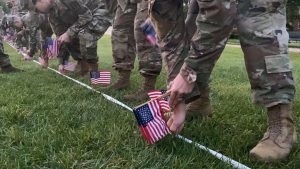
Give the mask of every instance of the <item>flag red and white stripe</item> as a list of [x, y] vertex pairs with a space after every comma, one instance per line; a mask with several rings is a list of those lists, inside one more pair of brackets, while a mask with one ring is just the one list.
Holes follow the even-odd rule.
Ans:
[[103, 84], [108, 85], [111, 83], [111, 72], [107, 71], [102, 71], [98, 72], [91, 72], [91, 84], [95, 85], [99, 84]]
[[[171, 110], [168, 99], [166, 98], [161, 98], [160, 100], [159, 98], [159, 103], [163, 111], [168, 112], [172, 111]], [[150, 91], [148, 94], [148, 96], [149, 96], [151, 100], [153, 100], [157, 98], [162, 96], [165, 92], [164, 90], [152, 90], [154, 91]]]
[[59, 48], [58, 41], [55, 39], [53, 39], [51, 44], [48, 44], [47, 53], [48, 58], [51, 59], [58, 56], [59, 52]]

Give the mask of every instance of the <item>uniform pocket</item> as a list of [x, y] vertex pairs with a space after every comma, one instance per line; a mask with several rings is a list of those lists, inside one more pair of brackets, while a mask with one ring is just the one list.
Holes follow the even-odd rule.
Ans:
[[288, 55], [282, 54], [281, 55], [277, 55], [265, 56], [265, 61], [266, 65], [267, 73], [279, 73], [288, 72], [292, 71], [292, 64]]

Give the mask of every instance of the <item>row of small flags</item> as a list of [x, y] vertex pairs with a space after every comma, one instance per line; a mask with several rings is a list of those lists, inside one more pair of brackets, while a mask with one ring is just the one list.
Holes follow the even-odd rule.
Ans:
[[[133, 110], [136, 119], [140, 130], [142, 135], [147, 142], [147, 143], [152, 144], [162, 139], [169, 134], [172, 134], [168, 126], [165, 118], [163, 113], [167, 113], [171, 112], [171, 108], [170, 108], [167, 95], [166, 90], [152, 90], [148, 94], [150, 101], [140, 106], [135, 107]], [[107, 71], [97, 71], [93, 72], [90, 72], [90, 80], [92, 85], [109, 85], [111, 82], [111, 72]], [[45, 44], [47, 48], [47, 58], [51, 59], [58, 56], [59, 52], [59, 44], [57, 40], [52, 38], [48, 38]], [[63, 64], [65, 70], [74, 71], [76, 67], [76, 64], [65, 61]]]
[[[170, 113], [171, 109], [169, 105], [168, 98], [163, 96], [166, 95], [166, 90], [153, 90], [148, 93], [148, 95], [151, 100], [144, 104], [133, 109], [134, 114], [136, 118], [140, 131], [142, 135], [148, 144], [153, 144], [158, 141], [164, 138], [167, 135], [172, 133], [167, 125], [167, 123], [163, 113]], [[99, 71], [90, 73], [91, 81], [91, 85], [99, 85], [97, 84], [105, 85], [109, 85], [111, 82], [111, 72], [107, 71]]]

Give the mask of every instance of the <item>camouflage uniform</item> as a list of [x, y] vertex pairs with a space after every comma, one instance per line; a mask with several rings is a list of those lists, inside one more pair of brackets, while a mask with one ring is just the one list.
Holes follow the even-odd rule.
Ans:
[[112, 18], [110, 13], [111, 5], [111, 1], [95, 0], [89, 0], [85, 1], [79, 0], [55, 0], [54, 5], [49, 14], [49, 20], [53, 30], [57, 36], [59, 36], [66, 32], [68, 33], [71, 39], [71, 43], [66, 45], [71, 54], [75, 59], [86, 60], [88, 63], [95, 64], [98, 62], [97, 49], [97, 42], [103, 35], [107, 29], [111, 24]]
[[[260, 161], [268, 162], [281, 160], [287, 157], [291, 151], [292, 147], [297, 141], [297, 137], [292, 114], [292, 103], [295, 93], [295, 83], [292, 74], [292, 65], [288, 53], [288, 34], [286, 30], [286, 0], [239, 0], [237, 5], [234, 0], [197, 0], [199, 8], [199, 13], [196, 20], [197, 30], [192, 39], [191, 44], [191, 49], [181, 69], [177, 67], [171, 67], [170, 72], [179, 72], [186, 82], [191, 83], [196, 82], [196, 87], [208, 86], [211, 73], [225, 46], [234, 25], [236, 24], [239, 31], [241, 45], [244, 55], [246, 67], [251, 86], [253, 99], [255, 103], [262, 105], [267, 108], [268, 122], [268, 128], [263, 138], [250, 152], [251, 156]], [[180, 51], [177, 45], [172, 45], [178, 42], [177, 36], [184, 42], [185, 29], [174, 29], [175, 25], [180, 28], [184, 25], [181, 21], [182, 11], [181, 12], [182, 0], [150, 0], [150, 7], [151, 16], [157, 31], [159, 45], [167, 55], [173, 51]], [[174, 58], [174, 62], [180, 61], [185, 57], [179, 53]], [[174, 65], [174, 63], [171, 59], [167, 64]]]
[[2, 6], [0, 6], [0, 20], [2, 20], [5, 15], [4, 11], [3, 10]]
[[7, 54], [5, 54], [2, 40], [3, 40], [3, 36], [4, 36], [8, 33], [6, 32], [7, 30], [7, 18], [6, 16], [1, 19], [1, 26], [0, 33], [1, 31], [0, 42], [0, 66], [1, 68], [6, 66], [10, 65], [10, 60]]
[[21, 70], [17, 68], [16, 68], [11, 65], [10, 60], [8, 55], [4, 53], [4, 49], [2, 41], [2, 37], [0, 37], [0, 65], [1, 73], [7, 73], [18, 72]]
[[[37, 46], [40, 50], [41, 48], [41, 57], [46, 56], [46, 48], [44, 48], [45, 41], [47, 37], [51, 37], [53, 33], [53, 32], [50, 25], [48, 21], [48, 15], [44, 14], [39, 14], [33, 11], [31, 11], [21, 20], [23, 20], [24, 26], [29, 33], [29, 45], [30, 47], [29, 56], [33, 57], [37, 50]], [[40, 38], [39, 35], [39, 29], [40, 31]]]
[[197, 0], [190, 0], [190, 1], [187, 14], [186, 21], [185, 19], [186, 30], [188, 40], [191, 40], [197, 29], [196, 22], [195, 22], [199, 12], [199, 8]]
[[[14, 42], [16, 43], [17, 48], [28, 47], [28, 37], [29, 39], [28, 33], [30, 33], [23, 28], [24, 27], [20, 28], [16, 28], [14, 23], [15, 23], [16, 20], [21, 19], [19, 16], [15, 15], [6, 15], [3, 19], [1, 25], [2, 29], [5, 35], [6, 34], [10, 34], [11, 36], [15, 36]], [[9, 32], [6, 31], [9, 30]]]
[[141, 26], [148, 17], [148, 6], [147, 1], [144, 0], [139, 3], [131, 3], [123, 4], [120, 1], [117, 9], [116, 14], [113, 26], [112, 38], [114, 62], [113, 67], [117, 70], [124, 70], [131, 71], [134, 67], [135, 57], [137, 53], [139, 62], [139, 70], [142, 75], [158, 76], [160, 73], [162, 65], [161, 57], [159, 51], [157, 47], [152, 45], [146, 40], [145, 36], [142, 31]]
[[[197, 80], [198, 86], [208, 85], [210, 75], [216, 62], [220, 56], [224, 48], [234, 24], [237, 24], [240, 34], [241, 45], [245, 55], [245, 59], [247, 70], [251, 84], [254, 101], [267, 107], [270, 107], [282, 103], [291, 103], [294, 97], [295, 92], [295, 88], [291, 70], [291, 63], [288, 54], [288, 34], [285, 27], [286, 17], [285, 0], [279, 0], [275, 2], [272, 0], [267, 0], [262, 2], [255, 0], [241, 0], [237, 6], [235, 1], [213, 0], [197, 0], [200, 11], [196, 21], [197, 25], [197, 31], [192, 40], [191, 49], [189, 56], [185, 61], [183, 66], [180, 72], [189, 82]], [[152, 19], [158, 32], [158, 42], [164, 55], [171, 56], [170, 53], [176, 51], [182, 51], [183, 46], [179, 47], [171, 44], [183, 44], [178, 41], [184, 41], [184, 25], [181, 17], [182, 15], [182, 1], [178, 0], [170, 0], [158, 1], [152, 0], [150, 4], [150, 10]], [[180, 55], [180, 52], [174, 58], [174, 62], [168, 59], [167, 63], [173, 72], [169, 78], [171, 81], [181, 68], [172, 66], [174, 63], [181, 63], [185, 55]]]
[[4, 53], [4, 46], [3, 48], [2, 38], [0, 38], [0, 66], [1, 68], [11, 65], [10, 60], [7, 54]]
[[149, 9], [150, 11], [150, 16], [157, 33], [157, 42], [159, 47], [161, 51], [161, 54], [164, 60], [167, 64], [167, 82], [169, 83], [174, 80], [174, 79], [179, 72], [187, 55], [188, 49], [187, 41], [186, 37], [184, 20], [183, 5], [183, 0], [171, 0], [157, 1], [151, 0]]

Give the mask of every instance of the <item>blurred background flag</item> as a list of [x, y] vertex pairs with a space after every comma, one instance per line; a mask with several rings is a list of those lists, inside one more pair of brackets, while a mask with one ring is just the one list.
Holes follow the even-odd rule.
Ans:
[[149, 42], [150, 43], [154, 46], [156, 45], [156, 33], [152, 23], [149, 17], [141, 26], [141, 28], [145, 36], [145, 37]]

